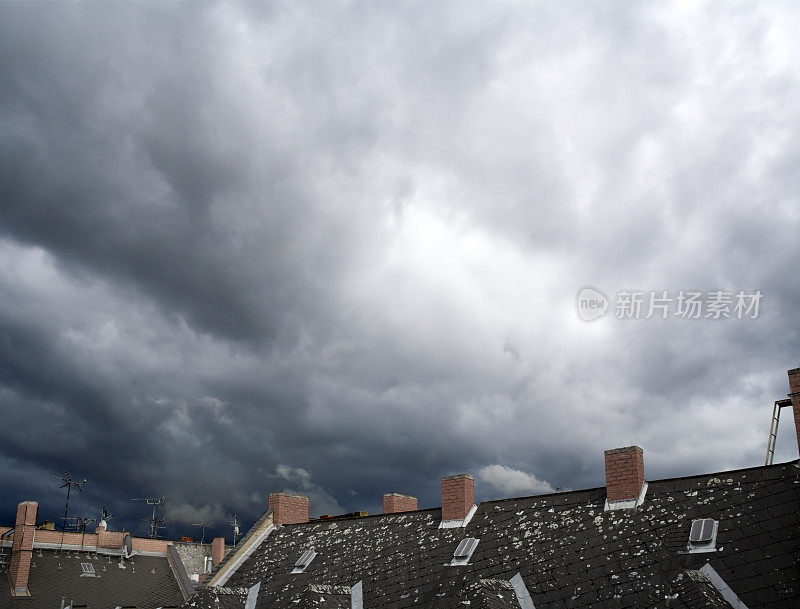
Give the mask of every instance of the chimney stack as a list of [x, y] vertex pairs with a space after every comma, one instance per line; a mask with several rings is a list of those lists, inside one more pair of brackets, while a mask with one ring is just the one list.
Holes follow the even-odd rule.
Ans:
[[309, 521], [309, 497], [287, 493], [271, 493], [268, 498], [268, 509], [273, 510], [273, 524], [280, 525], [302, 523]]
[[417, 498], [412, 496], [392, 492], [383, 495], [383, 514], [411, 511], [416, 511], [418, 502]]
[[215, 567], [221, 562], [224, 557], [225, 551], [225, 537], [217, 537], [212, 540], [212, 560]]
[[607, 498], [608, 502], [616, 501], [635, 500], [639, 497], [642, 487], [645, 483], [644, 476], [643, 450], [638, 445], [604, 451]]
[[25, 501], [18, 505], [14, 532], [13, 537], [9, 572], [12, 584], [12, 592], [14, 596], [29, 596], [28, 583], [32, 554], [38, 508], [38, 503], [34, 501]]
[[800, 451], [800, 368], [796, 368], [788, 371], [788, 375], [790, 390], [789, 394], [791, 398], [798, 444], [798, 448]]
[[442, 521], [457, 520], [462, 520], [466, 518], [474, 504], [474, 476], [467, 474], [458, 474], [456, 475], [446, 476], [441, 478], [442, 492]]

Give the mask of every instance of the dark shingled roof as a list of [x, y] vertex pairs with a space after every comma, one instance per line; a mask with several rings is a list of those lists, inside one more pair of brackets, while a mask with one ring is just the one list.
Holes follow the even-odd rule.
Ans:
[[[34, 549], [29, 581], [30, 597], [11, 597], [6, 570], [7, 564], [1, 568], [0, 577], [6, 585], [0, 587], [0, 609], [60, 609], [62, 598], [68, 603], [73, 599], [75, 607], [82, 606], [88, 609], [113, 609], [118, 606], [151, 609], [159, 607], [178, 607], [184, 601], [174, 575], [165, 557], [137, 556], [121, 561], [125, 568], [120, 568], [120, 558], [88, 552], [47, 550]], [[94, 566], [95, 577], [84, 576], [80, 563], [89, 563]], [[7, 555], [11, 548], [4, 548]]]
[[[599, 607], [637, 607], [690, 609], [726, 606], [714, 587], [697, 571], [708, 563], [749, 608], [797, 609], [800, 592], [800, 472], [797, 462], [720, 473], [650, 482], [644, 503], [635, 509], [604, 512], [605, 488], [593, 489], [481, 503], [467, 527], [440, 529], [440, 508], [346, 520], [327, 520], [280, 527], [272, 532], [228, 580], [225, 586], [244, 589], [242, 605], [248, 588], [261, 581], [256, 609], [290, 608], [305, 601], [312, 585], [351, 586], [362, 580], [364, 609], [400, 609], [420, 605], [428, 609], [471, 609], [472, 605], [494, 609], [520, 609], [514, 591], [501, 584], [520, 572], [536, 609]], [[691, 521], [697, 518], [713, 518], [719, 522], [715, 552], [686, 553]], [[447, 566], [459, 542], [467, 536], [481, 539], [467, 566]], [[203, 589], [183, 606], [198, 609], [214, 609], [214, 590]], [[298, 556], [312, 546], [318, 554], [302, 574], [291, 573]]]

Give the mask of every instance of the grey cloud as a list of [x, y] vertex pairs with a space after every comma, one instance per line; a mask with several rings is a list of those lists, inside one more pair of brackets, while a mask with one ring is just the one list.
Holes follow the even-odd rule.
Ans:
[[[291, 488], [312, 494], [312, 513], [379, 508], [383, 491], [415, 493], [424, 507], [439, 503], [439, 475], [496, 468], [557, 488], [601, 485], [603, 448], [632, 443], [644, 445], [650, 478], [756, 464], [762, 459], [770, 404], [786, 392], [785, 369], [798, 365], [796, 310], [800, 299], [797, 185], [798, 11], [790, 5], [672, 7], [667, 5], [375, 4], [317, 5], [3, 5], [0, 9], [0, 128], [0, 413], [0, 478], [8, 492], [0, 507], [8, 520], [17, 501], [34, 495], [53, 518], [62, 498], [49, 475], [66, 469], [91, 479], [74, 508], [92, 514], [107, 504], [116, 515], [114, 526], [140, 526], [141, 510], [129, 497], [166, 494], [171, 535], [184, 534], [194, 516], [224, 521], [234, 513], [252, 521], [265, 509], [268, 491]], [[579, 322], [574, 293], [585, 284], [604, 290], [760, 289], [765, 296], [759, 320]], [[797, 451], [787, 425], [782, 431], [777, 458], [794, 458]], [[481, 496], [513, 491], [497, 476], [485, 479]]]

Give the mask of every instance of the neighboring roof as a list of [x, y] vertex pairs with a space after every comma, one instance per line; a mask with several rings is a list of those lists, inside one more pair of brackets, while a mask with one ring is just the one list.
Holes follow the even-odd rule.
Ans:
[[[536, 609], [598, 607], [637, 607], [693, 609], [719, 606], [719, 596], [704, 578], [691, 576], [708, 562], [748, 608], [796, 608], [800, 593], [800, 509], [800, 470], [796, 461], [785, 464], [650, 482], [644, 504], [632, 510], [604, 511], [605, 489], [601, 488], [481, 503], [466, 528], [440, 528], [440, 508], [346, 520], [334, 519], [280, 527], [273, 531], [227, 580], [226, 587], [239, 589], [240, 608], [250, 587], [261, 582], [256, 609], [290, 608], [306, 599], [310, 585], [352, 586], [363, 581], [363, 609], [401, 609], [420, 605], [428, 609], [468, 609], [472, 603], [490, 609], [520, 609], [515, 594], [501, 583], [520, 573]], [[696, 517], [719, 520], [715, 552], [686, 553], [690, 524]], [[448, 566], [459, 542], [467, 536], [480, 539], [468, 566]], [[203, 588], [183, 606], [195, 609], [214, 609], [215, 590]], [[291, 574], [298, 556], [312, 546], [318, 555], [303, 573]]]
[[[178, 607], [184, 600], [166, 557], [144, 556], [136, 555], [129, 559], [89, 552], [34, 549], [29, 579], [30, 597], [11, 597], [6, 571], [10, 548], [3, 548], [6, 559], [0, 567], [0, 578], [5, 584], [0, 587], [0, 609], [57, 609], [62, 606], [62, 598], [68, 603], [73, 599], [75, 607], [83, 606], [89, 609], [112, 609], [117, 606], [147, 609]], [[95, 577], [83, 575], [82, 563], [90, 563], [95, 571]]]

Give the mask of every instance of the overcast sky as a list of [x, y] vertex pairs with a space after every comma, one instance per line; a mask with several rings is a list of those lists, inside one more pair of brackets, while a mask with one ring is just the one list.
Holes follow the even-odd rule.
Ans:
[[[268, 491], [295, 490], [311, 495], [312, 514], [378, 509], [385, 490], [416, 494], [422, 507], [438, 506], [441, 475], [471, 472], [481, 500], [603, 485], [603, 449], [642, 445], [648, 479], [763, 465], [773, 400], [787, 396], [787, 369], [800, 366], [800, 10], [796, 3], [330, 3], [252, 4], [0, 3], [0, 515], [7, 525], [19, 500], [39, 499], [41, 520], [61, 518], [64, 497], [53, 475], [65, 470], [89, 481], [71, 512], [96, 517], [104, 504], [116, 515], [110, 526], [144, 531], [137, 520], [148, 512], [130, 497], [166, 495], [170, 535], [200, 534], [191, 524], [205, 518], [221, 533], [234, 512], [248, 525], [266, 509]], [[618, 291], [762, 293], [757, 318], [682, 318], [616, 319]], [[609, 296], [610, 310], [597, 321], [579, 319], [576, 294], [587, 285]], [[775, 461], [798, 458], [791, 419], [785, 411]]]

